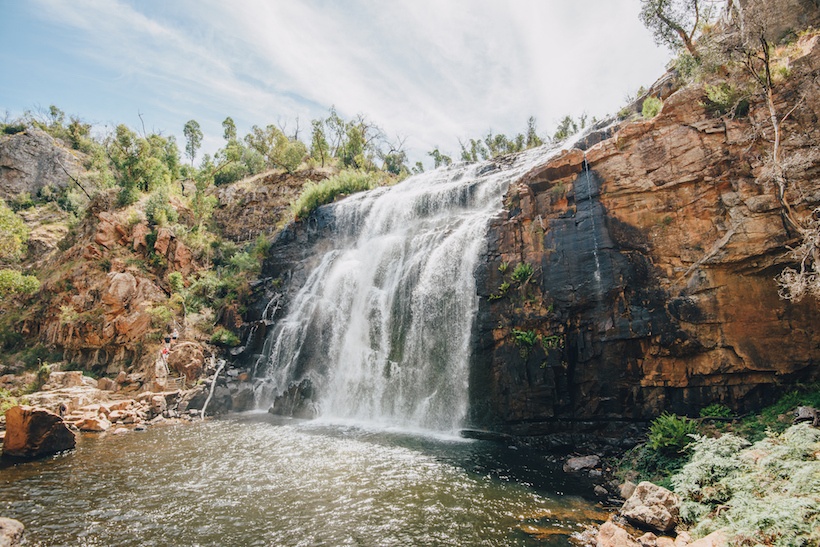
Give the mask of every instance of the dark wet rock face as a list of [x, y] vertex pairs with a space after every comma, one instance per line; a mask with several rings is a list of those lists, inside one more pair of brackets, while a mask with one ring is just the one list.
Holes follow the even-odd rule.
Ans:
[[[779, 299], [774, 276], [788, 264], [787, 248], [794, 235], [787, 232], [771, 186], [761, 181], [770, 142], [749, 140], [754, 124], [765, 123], [766, 105], [753, 104], [749, 120], [711, 119], [699, 102], [702, 89], [686, 88], [668, 97], [658, 118], [624, 124], [613, 135], [592, 144], [585, 153], [574, 149], [531, 171], [509, 189], [503, 212], [490, 225], [486, 258], [478, 272], [480, 307], [476, 323], [471, 388], [471, 427], [540, 439], [547, 447], [566, 448], [599, 436], [624, 445], [635, 436], [636, 427], [665, 411], [692, 415], [716, 401], [742, 412], [764, 405], [792, 382], [817, 379], [818, 301], [791, 302]], [[820, 205], [816, 120], [820, 112], [820, 100], [802, 101], [785, 129], [791, 136], [784, 154], [798, 164], [790, 173], [789, 200], [802, 217]], [[804, 44], [806, 56], [794, 62], [806, 75], [817, 65], [820, 49], [816, 41]], [[796, 76], [784, 98], [819, 91], [813, 79]]]

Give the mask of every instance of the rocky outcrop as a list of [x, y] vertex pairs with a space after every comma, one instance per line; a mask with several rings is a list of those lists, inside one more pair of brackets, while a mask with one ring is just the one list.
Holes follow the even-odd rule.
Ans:
[[23, 132], [0, 138], [0, 198], [8, 200], [22, 193], [27, 193], [35, 197], [46, 185], [58, 190], [71, 182], [67, 171], [76, 177], [79, 172], [84, 170], [79, 160], [48, 134], [38, 128], [28, 128]]
[[[99, 373], [116, 374], [126, 368], [150, 371], [160, 346], [156, 332], [171, 327], [162, 319], [170, 315], [168, 282], [161, 270], [158, 275], [139, 266], [139, 262], [160, 256], [166, 272], [178, 272], [187, 277], [195, 267], [191, 251], [167, 228], [151, 229], [146, 222], [127, 222], [123, 213], [107, 211], [108, 203], [95, 204], [91, 208], [92, 214], [81, 226], [73, 245], [44, 268], [41, 296], [28, 315], [35, 319], [22, 322], [20, 329], [25, 336], [39, 338], [40, 343], [63, 350], [63, 358]], [[196, 367], [189, 370], [189, 380], [193, 380]], [[105, 201], [106, 195], [101, 195], [97, 201]]]
[[3, 442], [3, 458], [32, 459], [57, 453], [75, 448], [76, 439], [74, 434], [63, 421], [61, 417], [44, 409], [27, 406], [15, 406], [6, 411], [6, 432]]
[[[772, 183], [766, 177], [771, 144], [766, 137], [768, 111], [764, 103], [753, 103], [747, 118], [715, 118], [704, 109], [704, 90], [693, 85], [670, 95], [658, 117], [624, 124], [586, 151], [570, 150], [528, 174], [508, 192], [505, 212], [492, 223], [485, 266], [478, 273], [481, 300], [471, 381], [473, 423], [509, 434], [540, 436], [552, 446], [576, 446], [586, 434], [604, 435], [616, 443], [635, 443], [634, 425], [652, 419], [664, 410], [691, 415], [710, 403], [721, 402], [742, 413], [770, 401], [784, 384], [817, 378], [818, 302], [807, 299], [797, 304], [780, 299], [774, 277], [789, 261], [787, 248], [798, 236], [786, 228]], [[802, 53], [791, 61], [792, 76], [780, 87], [776, 102], [781, 111], [796, 107], [783, 127], [789, 201], [797, 214], [804, 216], [820, 204], [818, 129], [815, 121], [820, 115], [820, 87], [812, 76], [820, 65], [820, 38], [804, 36], [794, 47]]]
[[298, 197], [303, 187], [308, 181], [319, 182], [329, 177], [333, 171], [320, 169], [310, 169], [291, 174], [275, 171], [262, 173], [252, 178], [233, 184], [219, 187], [216, 194], [219, 203], [212, 216], [225, 236], [235, 241], [251, 241], [261, 234], [271, 235], [291, 219], [290, 203]]
[[780, 0], [776, 2], [765, 0], [735, 0], [735, 5], [742, 28], [747, 35], [755, 40], [761, 33], [770, 41], [776, 43], [786, 38], [794, 37], [799, 30], [820, 25], [820, 7], [815, 0]]

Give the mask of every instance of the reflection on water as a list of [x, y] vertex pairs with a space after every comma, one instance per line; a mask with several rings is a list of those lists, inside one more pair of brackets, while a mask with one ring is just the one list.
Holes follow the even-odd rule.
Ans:
[[[569, 495], [545, 467], [544, 456], [488, 443], [279, 419], [263, 414], [246, 414], [200, 424], [174, 426], [106, 438], [84, 437], [74, 452], [47, 460], [0, 468], [0, 515], [18, 519], [26, 525], [27, 546], [100, 546], [447, 545], [568, 545], [568, 536], [590, 520], [603, 520], [603, 515], [577, 496]], [[528, 535], [538, 528], [547, 540]]]

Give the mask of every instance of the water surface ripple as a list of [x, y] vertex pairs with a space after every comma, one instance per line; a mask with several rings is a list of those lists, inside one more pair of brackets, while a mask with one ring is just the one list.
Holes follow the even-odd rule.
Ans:
[[[74, 452], [43, 461], [0, 467], [0, 514], [24, 522], [28, 546], [141, 546], [488, 545], [567, 545], [569, 533], [580, 530], [584, 522], [603, 516], [581, 498], [566, 494], [567, 485], [558, 485], [543, 456], [483, 442], [279, 419], [258, 413], [239, 415], [202, 424], [158, 427], [147, 432], [97, 438], [85, 435]], [[523, 532], [522, 527], [541, 526], [547, 539], [537, 539]]]

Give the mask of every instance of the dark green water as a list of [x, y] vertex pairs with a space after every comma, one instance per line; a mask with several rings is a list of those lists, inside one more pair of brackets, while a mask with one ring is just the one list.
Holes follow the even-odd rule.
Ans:
[[[199, 424], [158, 427], [143, 433], [83, 437], [75, 451], [50, 459], [0, 468], [0, 515], [18, 519], [26, 525], [26, 546], [125, 546], [502, 545], [569, 545], [569, 535], [583, 529], [583, 523], [605, 519], [605, 515], [580, 497], [572, 495], [560, 472], [550, 470], [543, 455], [488, 443], [298, 421], [283, 421], [264, 414], [245, 414]], [[533, 526], [542, 529], [542, 540], [524, 532]]]

